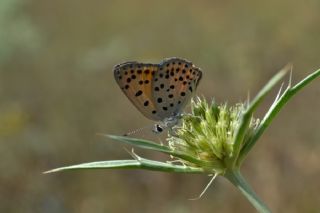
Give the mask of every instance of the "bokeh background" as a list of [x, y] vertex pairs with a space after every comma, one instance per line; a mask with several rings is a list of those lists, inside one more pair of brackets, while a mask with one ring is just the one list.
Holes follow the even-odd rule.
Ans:
[[[170, 174], [145, 171], [82, 171], [43, 175], [42, 172], [60, 166], [100, 160], [125, 159], [131, 158], [121, 144], [101, 137], [95, 133], [121, 134], [153, 123], [141, 115], [124, 96], [113, 79], [112, 68], [115, 64], [129, 60], [159, 63], [163, 58], [175, 56], [190, 60], [205, 72], [197, 93], [220, 103], [234, 104], [246, 100], [249, 91], [251, 97], [282, 67], [289, 62], [293, 62], [293, 81], [296, 82], [320, 67], [320, 0], [297, 1], [285, 0], [255, 1], [251, 0], [239, 1], [146, 1], [99, 1], [57, 0], [53, 1], [33, 0], [0, 0], [0, 212], [156, 212], [181, 213], [204, 212], [256, 212], [237, 190], [221, 177], [217, 179], [201, 200], [191, 202], [187, 199], [197, 196], [210, 179], [205, 176], [197, 175]], [[242, 171], [258, 193], [274, 212], [320, 212], [320, 112], [320, 81], [318, 78], [289, 102], [250, 154]], [[256, 117], [261, 117], [278, 91], [274, 90], [263, 104]], [[140, 155], [155, 159], [166, 159], [161, 155], [136, 149]]]

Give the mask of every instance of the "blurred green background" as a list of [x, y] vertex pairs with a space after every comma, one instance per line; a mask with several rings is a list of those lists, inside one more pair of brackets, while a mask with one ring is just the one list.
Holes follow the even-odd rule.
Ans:
[[[231, 104], [246, 100], [249, 91], [251, 97], [282, 67], [290, 61], [294, 64], [293, 77], [294, 83], [320, 67], [319, 53], [320, 49], [320, 0], [294, 1], [249, 1], [146, 1], [84, 1], [0, 0], [0, 212], [157, 212], [180, 213], [203, 212], [256, 212], [253, 208], [237, 190], [222, 178], [217, 179], [201, 200], [193, 201], [187, 200], [198, 195], [210, 179], [206, 176], [158, 173], [145, 171], [93, 171], [71, 172], [45, 175], [41, 172], [60, 166], [92, 161], [131, 158], [122, 145], [96, 135], [96, 133], [121, 134], [153, 123], [142, 116], [124, 96], [113, 79], [112, 68], [115, 64], [129, 60], [159, 63], [163, 58], [175, 56], [190, 60], [205, 72], [197, 93], [209, 99], [214, 98], [220, 103], [227, 102]], [[320, 212], [320, 130], [320, 86], [319, 78], [294, 98], [283, 110], [251, 153], [244, 165], [243, 172], [258, 193], [274, 212]], [[255, 117], [261, 117], [277, 93], [276, 89], [267, 99]], [[154, 159], [166, 159], [162, 155], [136, 150], [138, 154]]]

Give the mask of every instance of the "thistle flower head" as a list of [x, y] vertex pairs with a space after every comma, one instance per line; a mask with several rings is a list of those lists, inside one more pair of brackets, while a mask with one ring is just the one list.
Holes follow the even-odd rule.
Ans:
[[[227, 104], [218, 105], [213, 101], [209, 104], [205, 99], [198, 98], [191, 100], [191, 106], [192, 110], [191, 114], [184, 115], [179, 126], [174, 127], [167, 140], [171, 149], [199, 160], [205, 163], [196, 165], [192, 162], [181, 160], [185, 165], [201, 167], [207, 170], [211, 170], [219, 173], [223, 173], [227, 166], [227, 161], [235, 156], [234, 149], [235, 135], [240, 123], [241, 118], [246, 108], [246, 104], [242, 103], [239, 103], [234, 106], [227, 106]], [[252, 118], [243, 138], [242, 145], [252, 136], [254, 130], [258, 124], [258, 120]]]

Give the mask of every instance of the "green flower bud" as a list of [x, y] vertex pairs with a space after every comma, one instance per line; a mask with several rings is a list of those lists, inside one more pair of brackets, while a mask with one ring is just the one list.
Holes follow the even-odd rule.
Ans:
[[[207, 170], [222, 174], [226, 169], [226, 160], [231, 159], [234, 155], [234, 144], [236, 131], [240, 124], [241, 117], [245, 110], [246, 104], [242, 103], [239, 103], [234, 106], [229, 107], [225, 104], [218, 105], [213, 101], [209, 105], [205, 99], [198, 98], [191, 100], [191, 114], [189, 114], [182, 116], [181, 123], [173, 128], [167, 139], [169, 145], [172, 150], [191, 156], [206, 163], [197, 165], [193, 162], [189, 162], [179, 159], [184, 165], [203, 168]], [[255, 129], [259, 125], [259, 120], [252, 118], [242, 143], [242, 147], [246, 142], [253, 134]]]

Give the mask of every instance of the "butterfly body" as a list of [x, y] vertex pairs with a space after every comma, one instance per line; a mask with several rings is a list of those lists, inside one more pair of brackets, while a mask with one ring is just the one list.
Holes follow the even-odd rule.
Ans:
[[133, 62], [127, 62], [114, 66], [114, 76], [116, 81], [124, 93], [137, 109], [146, 117], [155, 121], [161, 121], [161, 126], [165, 128], [170, 127], [175, 125], [181, 115], [181, 111], [190, 100], [192, 95], [196, 89], [202, 76], [201, 70], [185, 59], [175, 58], [168, 58], [157, 64]]

